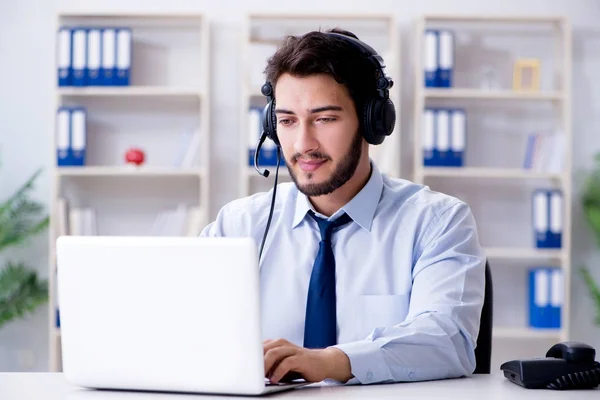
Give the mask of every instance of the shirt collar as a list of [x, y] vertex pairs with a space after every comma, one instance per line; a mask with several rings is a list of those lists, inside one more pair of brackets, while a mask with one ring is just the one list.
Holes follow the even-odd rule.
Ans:
[[[345, 212], [358, 224], [365, 230], [370, 231], [374, 215], [380, 199], [383, 187], [383, 183], [382, 176], [376, 165], [371, 160], [371, 175], [365, 186], [345, 205], [330, 218], [335, 219], [340, 214]], [[314, 210], [306, 195], [303, 194], [296, 189], [297, 194], [294, 217], [292, 223], [292, 228], [297, 227], [304, 219], [309, 210]], [[316, 216], [320, 214], [315, 211]]]

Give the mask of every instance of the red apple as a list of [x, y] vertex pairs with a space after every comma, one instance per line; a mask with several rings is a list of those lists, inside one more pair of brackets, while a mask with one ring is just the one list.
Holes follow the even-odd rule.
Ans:
[[137, 148], [131, 148], [126, 152], [125, 157], [127, 163], [130, 164], [140, 165], [144, 162], [145, 158], [145, 154], [144, 153], [141, 149]]

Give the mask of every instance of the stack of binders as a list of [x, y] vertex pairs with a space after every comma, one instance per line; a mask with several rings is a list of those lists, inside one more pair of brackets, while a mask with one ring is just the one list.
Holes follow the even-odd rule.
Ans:
[[433, 167], [460, 167], [464, 166], [464, 155], [466, 139], [466, 115], [464, 109], [450, 108], [426, 108], [423, 113], [422, 135], [423, 159], [424, 166]]
[[532, 201], [533, 225], [535, 248], [562, 248], [563, 212], [563, 197], [561, 189], [539, 189], [534, 191]]
[[84, 166], [86, 158], [86, 145], [87, 141], [86, 128], [87, 110], [82, 107], [60, 107], [57, 112], [56, 125], [56, 136], [57, 164], [59, 167], [70, 166]]
[[529, 326], [533, 328], [552, 328], [557, 329], [561, 327], [561, 309], [563, 302], [564, 293], [563, 284], [563, 273], [562, 269], [555, 267], [531, 267], [529, 271]]
[[[248, 152], [248, 166], [254, 166], [254, 160], [256, 149], [262, 130], [262, 117], [263, 109], [258, 107], [251, 107], [249, 110], [249, 124], [248, 131], [249, 135]], [[264, 142], [260, 150], [258, 160], [260, 166], [273, 166], [277, 165], [277, 154], [275, 142], [267, 138]], [[280, 163], [281, 167], [286, 164], [282, 153]]]
[[426, 29], [424, 35], [424, 81], [425, 87], [434, 88], [449, 88], [453, 86], [454, 47], [454, 33], [448, 30], [442, 30]]
[[59, 87], [73, 86], [77, 87], [92, 86], [130, 86], [131, 65], [132, 33], [131, 28], [103, 27], [61, 27], [58, 32], [57, 52], [58, 68], [58, 83]]

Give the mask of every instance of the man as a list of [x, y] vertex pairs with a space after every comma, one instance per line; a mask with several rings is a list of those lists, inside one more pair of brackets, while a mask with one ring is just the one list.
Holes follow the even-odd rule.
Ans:
[[[268, 62], [266, 69], [267, 86], [275, 90], [273, 138], [280, 146], [293, 183], [278, 184], [271, 223], [260, 260], [261, 306], [266, 376], [274, 383], [298, 374], [310, 382], [331, 379], [346, 383], [367, 383], [438, 379], [471, 375], [475, 367], [474, 353], [484, 295], [485, 260], [471, 211], [464, 202], [405, 180], [395, 179], [382, 175], [369, 157], [367, 103], [377, 95], [379, 73], [370, 60], [340, 35], [356, 38], [351, 32], [335, 30], [327, 32], [311, 32], [301, 37], [289, 37]], [[249, 236], [261, 243], [268, 221], [272, 191], [233, 201], [222, 208], [215, 221], [205, 228], [201, 236]], [[325, 220], [336, 221], [339, 226], [332, 231]]]

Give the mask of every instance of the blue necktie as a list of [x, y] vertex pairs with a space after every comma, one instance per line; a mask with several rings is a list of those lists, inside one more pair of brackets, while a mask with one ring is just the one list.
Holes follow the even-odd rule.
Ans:
[[341, 226], [352, 220], [346, 213], [334, 221], [328, 221], [318, 217], [310, 210], [310, 215], [317, 221], [321, 234], [321, 239], [316, 259], [314, 263], [309, 285], [306, 310], [304, 338], [304, 348], [323, 348], [334, 345], [337, 341], [336, 328], [336, 319], [335, 260], [330, 241], [334, 228]]

